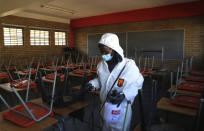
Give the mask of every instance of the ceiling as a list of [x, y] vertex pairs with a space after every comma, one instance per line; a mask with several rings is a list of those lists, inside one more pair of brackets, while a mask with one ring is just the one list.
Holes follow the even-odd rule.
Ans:
[[0, 0], [0, 17], [6, 16], [8, 15], [12, 15], [31, 18], [53, 21], [65, 23], [69, 23], [69, 20], [72, 19], [80, 18], [99, 15], [125, 11], [139, 9], [155, 7], [166, 5], [169, 5], [179, 3], [184, 3], [194, 1], [199, 1], [197, 0]]

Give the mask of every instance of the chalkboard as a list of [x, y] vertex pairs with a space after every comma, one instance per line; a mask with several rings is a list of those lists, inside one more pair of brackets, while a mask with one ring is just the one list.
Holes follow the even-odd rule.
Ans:
[[[103, 34], [91, 34], [89, 35], [88, 36], [88, 43], [87, 41], [88, 45], [88, 56], [93, 56], [100, 55], [100, 53], [98, 47], [98, 43], [100, 39]], [[127, 46], [126, 41], [126, 33], [114, 33], [118, 36], [120, 45], [123, 49], [124, 53], [125, 56], [126, 50], [126, 44]]]
[[88, 43], [87, 41], [88, 45], [88, 56], [98, 56], [100, 53], [98, 47], [98, 43], [100, 39], [102, 34], [96, 34], [92, 35], [88, 35]]
[[184, 49], [183, 44], [184, 46], [184, 30], [161, 30], [157, 31], [153, 31], [135, 32], [128, 32], [127, 35], [128, 39], [127, 37], [128, 42], [127, 47], [128, 57], [134, 57], [135, 55], [135, 49], [137, 49], [137, 53], [139, 51], [144, 51], [148, 52], [148, 56], [162, 57], [161, 56], [161, 55], [153, 51], [159, 51], [163, 46], [164, 52], [164, 59], [183, 59]]
[[[118, 35], [120, 44], [124, 51], [124, 55], [130, 57], [135, 57], [135, 49], [137, 49], [137, 55], [141, 55], [141, 51], [144, 51], [143, 56], [153, 56], [156, 58], [161, 58], [162, 54], [156, 51], [161, 51], [163, 47], [163, 55], [164, 59], [176, 59], [180, 60], [183, 59], [184, 51], [184, 30], [180, 29], [181, 30], [158, 30], [138, 32], [129, 32], [115, 33]], [[100, 55], [100, 53], [98, 49], [98, 42], [103, 34], [89, 34], [87, 40], [88, 38], [88, 54], [89, 56], [93, 56]]]

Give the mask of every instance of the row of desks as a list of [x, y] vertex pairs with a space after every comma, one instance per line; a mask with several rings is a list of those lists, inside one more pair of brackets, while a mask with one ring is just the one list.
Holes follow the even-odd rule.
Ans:
[[[163, 110], [169, 112], [171, 112], [184, 115], [195, 117], [197, 112], [195, 109], [188, 108], [180, 106], [174, 105], [170, 103], [170, 99], [168, 98], [163, 97], [163, 98], [160, 99], [157, 104], [157, 109]], [[135, 131], [140, 131], [142, 130], [141, 123], [137, 123], [139, 124], [132, 130]]]
[[[0, 112], [0, 130], [3, 131], [26, 131], [28, 130], [33, 131], [37, 131], [42, 130], [51, 126], [57, 123], [58, 122], [58, 118], [63, 118], [70, 114], [71, 113], [77, 110], [87, 106], [88, 104], [88, 102], [82, 101], [84, 102], [80, 101], [82, 102], [76, 102], [72, 104], [65, 108], [53, 108], [53, 111], [56, 117], [47, 117], [39, 122], [36, 123], [31, 126], [26, 128], [18, 126], [2, 118], [2, 114], [9, 110], [6, 110], [2, 112]], [[5, 84], [0, 84], [0, 88], [7, 92], [12, 96], [14, 95], [9, 83], [3, 83]], [[43, 99], [40, 98], [32, 100], [32, 102], [43, 104], [42, 100]], [[27, 89], [25, 88], [20, 88], [15, 90], [19, 91], [23, 91]], [[26, 73], [22, 72], [15, 72], [20, 74], [18, 75], [27, 75]], [[45, 79], [43, 76], [43, 80], [49, 82], [53, 82], [53, 80]], [[81, 86], [76, 86], [75, 88], [79, 89], [80, 87]]]
[[[161, 110], [170, 111], [168, 112], [173, 112], [185, 115], [192, 116], [196, 116], [196, 114], [197, 110], [195, 109], [174, 105], [170, 103], [170, 98], [162, 97], [157, 103], [157, 108]], [[201, 97], [201, 93], [188, 91], [184, 90], [177, 90], [177, 95], [178, 94], [184, 94], [197, 97]], [[166, 78], [166, 76], [168, 72], [164, 72], [160, 71], [162, 72], [155, 72], [149, 73], [153, 76], [159, 77], [163, 79], [164, 75]], [[175, 93], [176, 89], [174, 85], [173, 88], [166, 88], [170, 94], [171, 90], [173, 93], [174, 91]], [[168, 82], [167, 86], [169, 84]]]
[[[168, 98], [164, 97], [160, 99], [157, 104], [157, 108], [163, 110], [177, 113], [190, 116], [196, 116], [197, 110], [192, 108], [185, 107], [171, 104], [170, 102], [170, 98]], [[171, 93], [171, 92], [174, 93], [176, 91], [176, 95], [177, 94], [187, 95], [196, 97], [200, 98], [202, 94], [203, 93], [190, 91], [184, 90], [180, 90], [178, 89], [176, 90], [176, 87], [174, 84], [173, 87], [168, 89], [168, 92]]]
[[[157, 104], [157, 108], [160, 109], [172, 112], [174, 112], [187, 115], [194, 116], [196, 115], [196, 110], [183, 107], [176, 106], [169, 103], [170, 99], [168, 98], [161, 98], [159, 102]], [[76, 103], [72, 105], [67, 108], [55, 109], [55, 108], [53, 109], [55, 113], [59, 115], [59, 116], [63, 116], [67, 115], [75, 110], [79, 109], [87, 105], [86, 101], [85, 103], [81, 102], [83, 103]], [[46, 118], [46, 119], [38, 123], [37, 122], [37, 126], [39, 123], [39, 128], [38, 126], [36, 127], [32, 127], [33, 131], [34, 129], [35, 131], [37, 127], [40, 131], [43, 128], [41, 128], [41, 124], [46, 126], [46, 122], [49, 123], [55, 123], [58, 121], [54, 118]], [[47, 82], [53, 82], [53, 80], [45, 79], [45, 77], [42, 78], [42, 79]], [[7, 122], [5, 120], [1, 120], [0, 124], [0, 128], [2, 124], [3, 123]], [[35, 100], [39, 103], [42, 103], [41, 99], [39, 99]], [[73, 88], [80, 89], [80, 86], [76, 86]], [[15, 125], [12, 124], [13, 129], [17, 130], [14, 127]], [[92, 93], [100, 94], [99, 93], [99, 91], [95, 92]], [[19, 128], [19, 130], [21, 129], [19, 126], [17, 129]], [[164, 75], [162, 74], [156, 74], [159, 75]], [[154, 72], [153, 74], [155, 74]], [[72, 73], [71, 75], [73, 75]], [[6, 89], [8, 89], [7, 87]], [[47, 119], [49, 120], [46, 120]], [[8, 125], [8, 122], [7, 123]]]
[[[187, 116], [194, 118], [193, 117], [195, 118], [197, 114], [197, 109], [190, 108], [182, 106], [175, 105], [170, 103], [170, 100], [172, 99], [165, 97], [161, 97], [163, 98], [159, 99], [157, 103], [156, 102], [157, 109], [164, 111], [168, 114], [168, 112], [175, 113], [176, 115], [181, 114], [182, 117], [184, 115]], [[183, 94], [197, 97], [201, 97], [201, 93], [188, 91], [184, 90], [177, 90], [177, 94]], [[156, 77], [160, 77], [163, 76], [163, 72], [154, 72], [150, 75], [156, 75]], [[172, 89], [171, 88], [167, 88], [165, 89], [169, 89], [164, 91], [167, 92], [167, 90], [170, 94], [171, 90], [173, 93], [176, 89], [174, 85]], [[141, 127], [139, 123], [138, 126], [137, 125], [135, 129], [134, 127], [134, 131], [140, 131], [141, 129]], [[167, 85], [170, 83], [166, 84]], [[193, 123], [192, 124], [193, 126]]]
[[[75, 111], [84, 107], [88, 105], [88, 102], [78, 102], [74, 103], [65, 108], [53, 108], [55, 115], [59, 117], [58, 118], [62, 118]], [[48, 127], [58, 122], [58, 121], [57, 117], [56, 118], [52, 117], [48, 117], [39, 122], [34, 124], [33, 126], [29, 127], [29, 130], [34, 131], [39, 130], [43, 130], [43, 129]], [[19, 131], [17, 130], [21, 131], [28, 130], [28, 128], [26, 128], [20, 127], [6, 120], [2, 119], [1, 115], [6, 111], [2, 111], [4, 112], [0, 112], [0, 130], [7, 131], [14, 131], [12, 130]], [[5, 84], [0, 84], [0, 88], [12, 94], [13, 94], [13, 90], [11, 88], [9, 83], [3, 83]], [[41, 98], [33, 100], [33, 102], [40, 103], [40, 104], [44, 104]], [[99, 92], [100, 91], [94, 91], [90, 93], [97, 94], [98, 96]], [[27, 89], [25, 88], [21, 88], [23, 89], [17, 89], [17, 91], [23, 91]], [[72, 88], [79, 89], [82, 87], [80, 86], [76, 86]], [[48, 79], [42, 78], [44, 79], [48, 81]], [[53, 82], [51, 79], [49, 82]]]
[[[183, 115], [187, 116], [191, 118], [195, 118], [197, 114], [198, 109], [195, 109], [182, 106], [175, 105], [170, 103], [171, 99], [164, 96], [162, 96], [158, 101], [156, 104], [157, 105], [157, 109], [167, 112], [166, 117], [168, 117], [168, 112], [175, 113], [175, 115], [183, 116]], [[166, 93], [167, 94], [169, 94], [172, 90], [173, 94], [176, 90], [176, 89], [174, 85], [173, 88], [169, 88], [170, 83], [163, 82], [164, 79], [163, 76], [165, 73], [166, 72], [152, 72], [151, 75], [155, 75], [154, 77], [158, 78], [162, 80], [161, 83], [165, 86], [166, 84], [166, 87], [163, 88]], [[197, 97], [201, 97], [201, 93], [188, 91], [184, 90], [177, 90], [177, 94], [181, 94], [193, 96]], [[170, 78], [169, 76], [168, 79], [170, 82]], [[169, 71], [169, 75], [170, 77], [170, 72]], [[137, 131], [137, 129], [134, 130]], [[192, 124], [193, 126], [193, 123]]]

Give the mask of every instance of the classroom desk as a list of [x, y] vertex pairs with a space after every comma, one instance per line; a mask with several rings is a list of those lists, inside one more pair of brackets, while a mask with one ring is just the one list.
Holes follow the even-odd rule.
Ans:
[[[90, 93], [98, 95], [100, 94], [100, 90], [96, 90], [98, 91], [90, 91]], [[76, 89], [80, 89], [81, 87], [81, 85], [76, 86], [72, 87], [72, 88]]]
[[71, 69], [75, 69], [79, 67], [75, 66], [71, 66], [67, 65], [69, 66], [61, 66], [61, 68], [67, 69], [65, 68]]
[[[55, 114], [55, 117], [61, 122], [62, 122], [64, 130], [66, 130], [65, 127], [64, 118], [75, 111], [76, 111], [85, 107], [88, 106], [88, 102], [84, 101], [77, 101], [72, 103], [66, 107], [61, 108], [57, 108], [53, 107], [53, 110]], [[42, 99], [38, 99], [38, 103], [43, 103], [42, 101]], [[47, 104], [44, 103], [46, 106]]]
[[[59, 121], [54, 117], [47, 117], [41, 121], [36, 123], [30, 127], [26, 128], [21, 127], [14, 124], [6, 120], [2, 119], [2, 117], [0, 117], [0, 130], [7, 131], [37, 131], [42, 130], [52, 125]], [[79, 102], [75, 102], [66, 107], [62, 108], [57, 108], [53, 107], [53, 112], [55, 113], [55, 117], [57, 115], [59, 119], [59, 117], [63, 118], [73, 112], [77, 110], [87, 106], [88, 104], [88, 102], [82, 101], [77, 101]], [[31, 101], [33, 102], [46, 105], [49, 107], [47, 104], [43, 103], [41, 98], [36, 99]], [[0, 114], [1, 115], [4, 113], [2, 112]]]
[[[3, 83], [5, 84], [0, 84], [0, 88], [9, 93], [10, 93], [10, 98], [9, 98], [11, 102], [11, 106], [14, 106], [16, 104], [15, 99], [14, 92], [11, 87], [10, 84], [11, 83]], [[18, 91], [24, 91], [28, 88], [16, 88], [16, 91], [20, 92]], [[34, 87], [29, 87], [32, 88]]]
[[[189, 91], [185, 90], [181, 90], [177, 89], [176, 93], [178, 94], [191, 95], [189, 96], [201, 97], [201, 93], [197, 92]], [[176, 87], [174, 84], [171, 90], [171, 88], [169, 89], [168, 90], [169, 94], [171, 91], [174, 93], [176, 89]]]
[[170, 99], [168, 98], [164, 98], [164, 97], [160, 99], [157, 104], [157, 108], [165, 111], [173, 112], [186, 115], [191, 116], [196, 116], [196, 114], [197, 110], [195, 109], [193, 109], [185, 107], [174, 105], [170, 103]]
[[[53, 83], [54, 83], [54, 79], [48, 79], [44, 77], [46, 76], [43, 76], [42, 79], [44, 82]], [[62, 83], [63, 81], [64, 83], [64, 79], [60, 79]]]
[[74, 103], [69, 105], [69, 106], [62, 108], [53, 108], [53, 110], [56, 114], [64, 117], [65, 116], [66, 116], [71, 113], [82, 108], [87, 106], [88, 104], [88, 102], [82, 101], [77, 101], [79, 102], [74, 102]]
[[[88, 105], [88, 102], [82, 101], [78, 101], [76, 102], [75, 102], [66, 107], [62, 108], [57, 108], [53, 107], [54, 114], [55, 112], [56, 114], [64, 117], [65, 116], [66, 116], [71, 113]], [[35, 102], [46, 105], [48, 104], [43, 103], [41, 98], [38, 99], [37, 98]]]
[[8, 73], [2, 72], [0, 70], [0, 83], [2, 79], [3, 80], [4, 80], [8, 81], [9, 79], [9, 74]]
[[[69, 72], [70, 77], [71, 76], [84, 77], [84, 75], [72, 73], [73, 72]], [[92, 74], [88, 74], [87, 77], [93, 76], [92, 75]]]
[[[69, 72], [69, 76], [71, 76], [83, 78], [84, 76], [84, 75], [72, 73], [73, 72]], [[44, 78], [46, 77], [44, 76], [43, 75], [42, 80], [46, 82], [53, 83], [55, 81], [53, 80]], [[93, 74], [88, 74], [87, 77], [91, 77], [92, 75]]]
[[54, 69], [44, 68], [40, 68], [40, 70], [51, 72], [56, 70], [53, 68]]
[[[42, 80], [46, 82], [53, 83], [55, 81], [53, 80], [44, 78], [46, 77], [44, 76], [43, 75]], [[90, 93], [98, 95], [100, 94], [100, 91], [98, 90], [96, 91], [90, 91]], [[81, 85], [76, 85], [78, 86], [74, 86], [71, 88], [80, 89], [81, 87]]]
[[[29, 71], [31, 70], [25, 69], [24, 70], [14, 71], [14, 73], [22, 76], [29, 75]], [[32, 68], [31, 75], [35, 75], [37, 71], [37, 70]]]
[[46, 79], [44, 75], [42, 78], [42, 79], [44, 82], [53, 83], [55, 81], [51, 79]]
[[[62, 69], [63, 68], [67, 68], [67, 66], [58, 66], [55, 68], [56, 67], [49, 68], [43, 67], [45, 68], [40, 68], [41, 70], [51, 72], [57, 70], [58, 71]], [[68, 66], [69, 69], [73, 69], [77, 67], [72, 67]]]
[[13, 73], [18, 74], [22, 76], [24, 76], [30, 74], [22, 71], [16, 71]]
[[[10, 83], [3, 83], [5, 84], [0, 84], [0, 88], [8, 92], [13, 92], [13, 90], [11, 88]], [[17, 91], [22, 91], [28, 89], [26, 88], [16, 88]]]
[[[42, 77], [42, 79], [44, 82], [53, 83], [54, 81], [55, 80], [47, 79], [44, 77], [46, 76]], [[79, 83], [75, 86], [76, 85], [73, 86], [71, 85], [72, 88], [77, 89], [79, 90], [81, 87], [81, 85], [78, 85]], [[100, 91], [98, 90], [96, 91], [90, 91], [90, 93], [98, 95], [100, 94]]]
[[143, 75], [146, 76], [153, 74], [157, 73], [155, 72], [157, 71], [153, 71], [149, 72], [143, 72]]
[[150, 74], [158, 76], [164, 76], [170, 73], [168, 72], [170, 71], [163, 69], [165, 70], [154, 70], [150, 73], [148, 74]]
[[[79, 85], [81, 83], [82, 84], [83, 83], [83, 79], [84, 75], [75, 74], [73, 73], [69, 73], [70, 78], [71, 86]], [[43, 81], [48, 83], [52, 83], [55, 81], [51, 79], [46, 79], [44, 75], [42, 78]], [[87, 77], [88, 80], [92, 78], [93, 75], [91, 74], [87, 76], [88, 78]], [[61, 80], [62, 83], [64, 80]]]
[[[29, 127], [21, 127], [14, 124], [7, 120], [4, 120], [2, 117], [2, 115], [5, 111], [1, 112], [0, 113], [0, 130], [3, 131], [40, 131], [47, 128], [52, 125], [56, 123], [57, 121], [57, 119], [53, 117], [47, 117], [44, 119], [38, 122], [37, 122], [31, 126]], [[39, 99], [36, 99], [31, 102], [35, 102], [38, 103], [39, 101]]]

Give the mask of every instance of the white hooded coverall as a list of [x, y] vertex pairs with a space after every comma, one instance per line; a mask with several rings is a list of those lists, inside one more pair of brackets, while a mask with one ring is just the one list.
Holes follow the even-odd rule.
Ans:
[[[118, 80], [115, 84], [112, 90], [116, 90], [120, 92], [124, 93], [125, 97], [120, 106], [122, 107], [120, 118], [118, 122], [116, 123], [108, 123], [104, 120], [103, 130], [106, 131], [120, 131], [122, 130], [124, 121], [127, 104], [127, 100], [133, 103], [135, 97], [138, 93], [138, 89], [141, 89], [143, 84], [143, 76], [141, 75], [139, 70], [134, 61], [130, 59], [124, 58], [123, 51], [119, 44], [119, 40], [117, 36], [117, 35], [110, 33], [105, 33], [101, 38], [99, 42], [99, 43], [104, 45], [112, 49], [118, 53], [122, 58], [122, 61], [117, 64], [114, 68], [110, 74], [110, 72], [108, 68], [108, 64], [103, 60], [98, 63], [97, 68], [97, 75], [98, 77], [88, 82], [93, 85], [96, 90], [100, 88], [100, 97], [101, 103], [105, 103], [104, 102], [111, 87], [119, 74], [126, 63], [126, 66], [119, 78], [119, 79], [123, 79], [124, 81], [122, 85], [118, 86]], [[132, 110], [133, 109], [129, 108], [129, 112], [128, 117], [126, 122], [128, 123], [128, 129], [124, 130], [129, 130], [130, 123], [131, 119]], [[101, 113], [103, 116], [103, 113], [104, 109], [103, 108]]]

